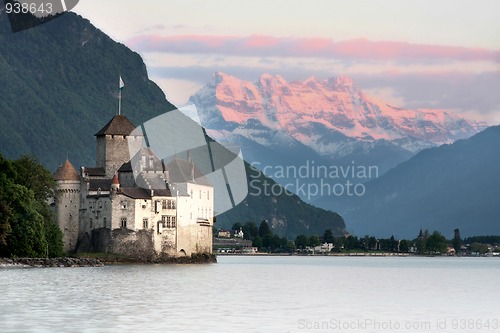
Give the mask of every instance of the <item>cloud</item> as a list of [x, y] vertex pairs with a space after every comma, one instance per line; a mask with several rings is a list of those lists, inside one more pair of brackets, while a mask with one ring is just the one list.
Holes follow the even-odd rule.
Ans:
[[[500, 90], [500, 72], [496, 71], [483, 72], [479, 73], [449, 71], [445, 70], [440, 72], [407, 72], [389, 71], [372, 74], [362, 73], [336, 73], [352, 77], [359, 88], [379, 99], [395, 106], [411, 108], [433, 108], [453, 110], [459, 114], [473, 118], [488, 120], [492, 123], [500, 123], [500, 94], [494, 93]], [[193, 82], [192, 87], [200, 87], [209, 81], [214, 71], [221, 71], [252, 82], [257, 81], [258, 77], [264, 73], [279, 74], [289, 81], [294, 80], [303, 80], [313, 75], [321, 79], [326, 79], [329, 75], [319, 70], [305, 70], [300, 67], [279, 68], [274, 71], [264, 67], [224, 66], [211, 67], [207, 66], [172, 66], [170, 67], [150, 67], [151, 75], [157, 78], [166, 78], [178, 80], [188, 80]], [[183, 101], [187, 99], [184, 94]], [[196, 93], [194, 89], [190, 93]]]
[[500, 62], [500, 50], [494, 50], [456, 46], [450, 46], [423, 44], [395, 41], [373, 41], [366, 39], [354, 39], [342, 41], [336, 41], [326, 38], [315, 38], [277, 37], [261, 35], [241, 36], [178, 35], [172, 36], [150, 35], [140, 35], [127, 41], [127, 45], [144, 52], [163, 52], [183, 54], [215, 54], [237, 56], [284, 57], [306, 57], [335, 58], [350, 60], [373, 60], [382, 61], [387, 60], [410, 61], [446, 61], [450, 60], [469, 61], [481, 61]]

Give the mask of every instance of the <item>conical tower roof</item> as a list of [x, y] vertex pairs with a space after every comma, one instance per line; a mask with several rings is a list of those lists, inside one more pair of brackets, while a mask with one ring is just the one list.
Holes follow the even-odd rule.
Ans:
[[95, 136], [112, 135], [130, 135], [131, 133], [136, 127], [129, 119], [122, 115], [115, 115], [100, 131], [95, 134]]
[[67, 159], [62, 166], [59, 167], [56, 171], [54, 175], [55, 180], [60, 181], [79, 181], [80, 177], [78, 173], [74, 167], [68, 159]]
[[120, 184], [117, 174], [115, 174], [112, 179], [112, 182], [110, 182], [114, 185], [120, 185]]

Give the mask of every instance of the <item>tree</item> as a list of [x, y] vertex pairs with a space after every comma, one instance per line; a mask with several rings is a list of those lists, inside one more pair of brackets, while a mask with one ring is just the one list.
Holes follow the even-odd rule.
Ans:
[[246, 222], [244, 226], [243, 225], [244, 239], [251, 240], [255, 239], [254, 238], [259, 236], [259, 230], [255, 223], [253, 222]]
[[373, 250], [377, 248], [377, 240], [374, 236], [368, 238], [368, 250]]
[[259, 248], [259, 249], [263, 247], [263, 245], [262, 238], [259, 236], [257, 236], [253, 238], [252, 242], [252, 246], [255, 247]]
[[428, 233], [427, 229], [424, 234], [422, 231], [422, 229], [421, 228], [418, 236], [416, 240], [417, 253], [419, 254], [423, 254], [427, 252], [426, 240]]
[[445, 253], [447, 250], [447, 243], [446, 239], [440, 232], [436, 231], [434, 231], [431, 236], [428, 237], [426, 241], [426, 245], [427, 251], [431, 252], [432, 253]]
[[264, 237], [266, 234], [271, 233], [270, 227], [269, 227], [268, 223], [264, 220], [263, 220], [260, 225], [259, 228], [259, 235], [260, 237]]
[[334, 238], [333, 233], [331, 229], [326, 229], [328, 230], [325, 230], [322, 241], [324, 242], [322, 243], [334, 243]]
[[399, 243], [395, 240], [395, 239], [393, 235], [391, 235], [391, 237], [389, 241], [389, 248], [391, 252], [397, 252], [398, 248], [397, 244]]
[[400, 243], [400, 251], [403, 252], [409, 252], [410, 246], [411, 245], [410, 241], [406, 240], [401, 240]]
[[237, 222], [238, 223], [234, 223], [232, 227], [232, 230], [236, 230], [238, 231], [243, 228], [242, 227], [241, 223]]
[[286, 252], [291, 253], [295, 252], [296, 248], [295, 242], [293, 241], [287, 241], [287, 243], [284, 249], [285, 251]]
[[480, 254], [484, 254], [489, 252], [489, 249], [487, 244], [477, 243], [479, 242], [475, 242], [471, 244], [471, 249], [472, 251]]
[[47, 203], [47, 198], [54, 194], [55, 183], [50, 172], [42, 167], [37, 161], [30, 157], [24, 157], [16, 161], [12, 162], [0, 156], [0, 255], [5, 256], [29, 257], [62, 256], [62, 234], [55, 222], [54, 216]]
[[453, 245], [455, 252], [456, 255], [460, 255], [461, 251], [461, 238], [459, 229], [458, 228], [454, 230], [454, 234]]
[[295, 242], [296, 247], [300, 249], [305, 249], [308, 245], [309, 247], [309, 239], [306, 235], [300, 234], [302, 235], [297, 236]]
[[16, 184], [22, 185], [33, 191], [35, 200], [44, 202], [49, 198], [54, 196], [56, 183], [50, 171], [46, 170], [33, 156], [22, 156], [21, 158], [12, 162], [13, 167], [16, 172], [16, 176], [14, 180]]
[[321, 245], [321, 241], [320, 237], [316, 236], [317, 235], [313, 235], [309, 237], [309, 246], [314, 247]]

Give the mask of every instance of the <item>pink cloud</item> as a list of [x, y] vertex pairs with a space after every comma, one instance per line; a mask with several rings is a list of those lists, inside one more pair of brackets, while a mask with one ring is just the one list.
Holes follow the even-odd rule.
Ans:
[[494, 50], [456, 46], [446, 46], [393, 41], [372, 41], [365, 39], [355, 39], [343, 41], [336, 41], [326, 38], [304, 38], [278, 37], [258, 35], [246, 36], [236, 36], [182, 35], [172, 36], [144, 35], [129, 40], [127, 44], [142, 51], [154, 51], [174, 53], [215, 54], [241, 56], [251, 56], [308, 57], [337, 58], [352, 60], [411, 60], [415, 61], [424, 60], [446, 60], [477, 61], [482, 60], [500, 62], [500, 50]]

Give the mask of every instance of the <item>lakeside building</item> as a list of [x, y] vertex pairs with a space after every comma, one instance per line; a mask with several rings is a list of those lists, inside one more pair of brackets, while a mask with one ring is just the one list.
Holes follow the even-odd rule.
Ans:
[[187, 256], [196, 253], [212, 253], [212, 231], [214, 218], [214, 189], [191, 161], [173, 157], [169, 162], [160, 159], [150, 148], [144, 146], [145, 139], [141, 132], [135, 131], [136, 127], [124, 115], [115, 115], [96, 135], [96, 167], [82, 166], [78, 172], [68, 159], [54, 174], [57, 185], [57, 193], [54, 205], [58, 224], [63, 233], [64, 249], [68, 252], [105, 252], [121, 254], [134, 257], [151, 258], [165, 255], [174, 257]]

